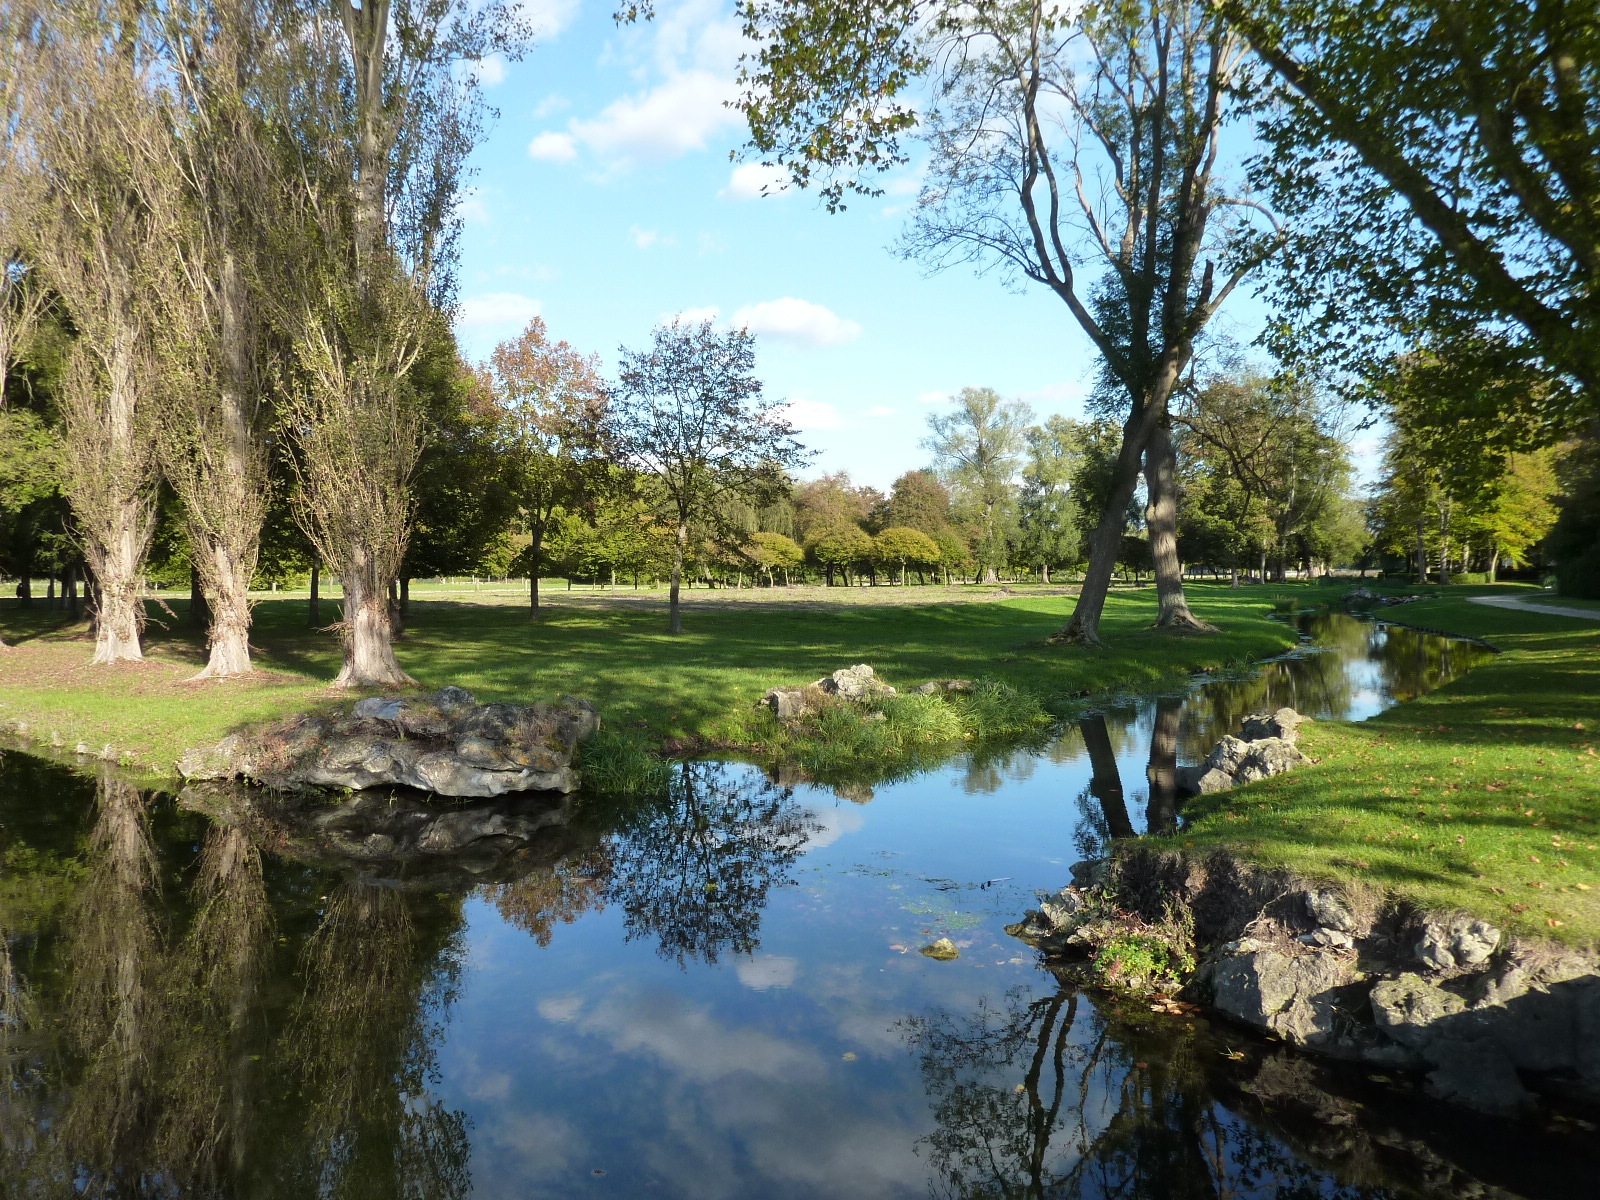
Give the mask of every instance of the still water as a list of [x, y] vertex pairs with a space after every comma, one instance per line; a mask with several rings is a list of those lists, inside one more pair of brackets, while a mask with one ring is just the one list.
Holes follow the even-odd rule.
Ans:
[[[1449, 680], [1484, 652], [1467, 644], [1325, 616], [1303, 625], [1311, 646], [1246, 680], [1213, 681], [1086, 719], [1025, 750], [976, 755], [877, 789], [778, 784], [747, 765], [682, 764], [669, 796], [625, 808], [520, 800], [553, 818], [532, 837], [482, 845], [466, 864], [353, 865], [284, 826], [205, 815], [196, 797], [152, 795], [13, 753], [0, 764], [0, 1194], [25, 1196], [720, 1197], [1564, 1197], [1594, 1194], [1600, 1142], [1578, 1122], [1502, 1126], [1442, 1110], [1414, 1091], [1283, 1053], [1235, 1030], [1064, 989], [1001, 929], [1109, 838], [1182, 819], [1155, 770], [1200, 756], [1247, 711], [1289, 703], [1310, 716], [1361, 717]], [[957, 961], [931, 961], [915, 951], [942, 934], [962, 948]]]

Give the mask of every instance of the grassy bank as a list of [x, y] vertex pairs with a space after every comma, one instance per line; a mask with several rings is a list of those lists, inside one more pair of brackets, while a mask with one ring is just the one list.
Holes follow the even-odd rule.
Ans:
[[1301, 746], [1317, 763], [1241, 789], [1196, 799], [1186, 811], [1195, 823], [1178, 841], [1195, 851], [1222, 847], [1259, 864], [1285, 866], [1312, 877], [1355, 881], [1409, 897], [1429, 909], [1462, 909], [1514, 929], [1580, 944], [1600, 939], [1600, 622], [1480, 605], [1454, 591], [1380, 614], [1408, 624], [1485, 639], [1504, 652], [1438, 691], [1358, 724], [1320, 723], [1304, 728]]
[[[1046, 647], [1042, 640], [1064, 622], [1074, 601], [1060, 590], [1009, 595], [978, 589], [841, 589], [838, 603], [820, 588], [789, 600], [782, 591], [730, 601], [720, 591], [688, 594], [684, 635], [668, 636], [664, 602], [623, 595], [610, 603], [592, 593], [571, 604], [558, 592], [538, 624], [514, 604], [414, 599], [409, 630], [397, 649], [403, 666], [428, 689], [450, 683], [470, 688], [483, 700], [579, 695], [596, 701], [612, 729], [632, 729], [661, 744], [747, 745], [765, 735], [753, 703], [768, 687], [809, 682], [842, 666], [865, 661], [896, 687], [945, 676], [994, 680], [1042, 698], [1150, 688], [1181, 674], [1270, 656], [1294, 643], [1290, 629], [1268, 617], [1276, 597], [1268, 590], [1197, 586], [1190, 593], [1195, 609], [1223, 632], [1199, 638], [1150, 630], [1155, 601], [1152, 589], [1113, 592], [1103, 625], [1108, 650]], [[166, 772], [184, 748], [216, 739], [233, 727], [324, 704], [339, 661], [334, 636], [308, 630], [303, 601], [267, 598], [258, 605], [253, 640], [260, 673], [246, 681], [186, 683], [203, 662], [202, 639], [185, 627], [183, 601], [149, 628], [148, 662], [112, 668], [90, 667], [87, 629], [9, 600], [0, 605], [0, 634], [15, 648], [0, 654], [0, 722], [25, 719], [37, 738], [126, 751], [144, 769]], [[325, 603], [323, 621], [338, 615]]]

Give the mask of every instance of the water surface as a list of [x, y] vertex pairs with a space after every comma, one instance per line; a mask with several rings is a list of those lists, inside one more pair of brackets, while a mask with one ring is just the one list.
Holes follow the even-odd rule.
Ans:
[[[750, 766], [709, 762], [678, 766], [669, 796], [624, 808], [584, 800], [535, 838], [457, 864], [351, 865], [197, 797], [150, 796], [107, 774], [96, 781], [15, 753], [0, 763], [0, 1104], [0, 1175], [6, 1195], [468, 1197], [1253, 1197], [1574, 1196], [1590, 1193], [1600, 1154], [1593, 1132], [1569, 1121], [1505, 1127], [1442, 1109], [1412, 1090], [1278, 1051], [1241, 1032], [1065, 989], [1001, 929], [1107, 839], [1182, 820], [1165, 780], [1173, 763], [1196, 760], [1247, 711], [1290, 704], [1312, 717], [1362, 717], [1449, 680], [1485, 652], [1470, 645], [1336, 617], [1305, 622], [1312, 645], [1246, 679], [1214, 681], [1086, 718], [1029, 750], [975, 754], [909, 780], [872, 788], [777, 784]], [[935, 937], [951, 936], [962, 957], [939, 963], [916, 952]]]

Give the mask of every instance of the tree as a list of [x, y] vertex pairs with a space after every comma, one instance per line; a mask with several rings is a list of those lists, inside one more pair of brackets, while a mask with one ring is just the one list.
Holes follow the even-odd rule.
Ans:
[[[1249, 220], [1267, 215], [1255, 201], [1228, 192], [1219, 176], [1220, 131], [1232, 112], [1243, 47], [1208, 3], [1171, 0], [1067, 8], [1035, 0], [976, 6], [945, 2], [862, 8], [832, 0], [778, 0], [740, 5], [747, 33], [760, 47], [747, 62], [741, 106], [750, 123], [752, 152], [787, 168], [797, 185], [820, 184], [832, 204], [851, 191], [871, 191], [870, 176], [905, 161], [901, 140], [919, 124], [931, 155], [922, 195], [900, 248], [937, 268], [970, 260], [1049, 287], [1094, 344], [1123, 392], [1122, 435], [1110, 499], [1090, 540], [1089, 564], [1072, 619], [1057, 640], [1099, 643], [1099, 620], [1146, 448], [1207, 324], [1236, 286], [1274, 249], [1274, 237], [1262, 237]], [[1191, 627], [1173, 551], [1156, 556], [1163, 567], [1161, 624]], [[919, 79], [931, 82], [934, 102], [918, 108], [902, 96]], [[1175, 547], [1175, 523], [1159, 495], [1155, 507]]]
[[655, 480], [674, 530], [669, 606], [671, 634], [681, 633], [680, 591], [684, 558], [692, 530], [726, 536], [725, 500], [739, 499], [758, 507], [787, 489], [786, 473], [808, 458], [782, 411], [782, 402], [763, 396], [761, 383], [754, 376], [754, 336], [741, 328], [718, 334], [710, 321], [689, 325], [676, 320], [655, 329], [650, 349], [621, 352], [620, 377], [613, 403], [610, 431], [622, 461]]
[[293, 38], [295, 84], [279, 116], [293, 143], [302, 268], [278, 314], [294, 341], [296, 384], [285, 398], [285, 424], [293, 440], [298, 519], [323, 560], [339, 574], [344, 595], [343, 664], [334, 687], [385, 686], [411, 682], [394, 657], [387, 594], [402, 567], [413, 509], [409, 487], [420, 456], [425, 420], [409, 373], [428, 343], [432, 321], [453, 301], [456, 191], [483, 112], [475, 74], [458, 68], [496, 53], [519, 58], [526, 38], [526, 19], [501, 1], [411, 0], [367, 4], [337, 0], [331, 13], [310, 11]]
[[1018, 552], [1024, 560], [1039, 566], [1043, 583], [1050, 583], [1050, 568], [1079, 562], [1081, 542], [1078, 528], [1079, 510], [1071, 485], [1082, 461], [1085, 431], [1081, 423], [1054, 414], [1042, 425], [1026, 430], [1027, 454], [1023, 470], [1020, 504], [1021, 539]]
[[950, 491], [932, 470], [919, 469], [907, 472], [895, 480], [882, 511], [881, 522], [882, 527], [903, 526], [918, 530], [932, 538], [953, 525]]
[[77, 336], [71, 344], [58, 396], [64, 442], [63, 481], [95, 580], [95, 664], [142, 659], [143, 565], [153, 527], [156, 477], [150, 406], [159, 388], [161, 363], [154, 353], [160, 311], [149, 283], [170, 267], [182, 185], [165, 150], [167, 133], [147, 58], [138, 48], [139, 30], [88, 1], [55, 6], [27, 49], [39, 64], [20, 138], [32, 146], [49, 201], [29, 232], [28, 256], [62, 298]]
[[551, 343], [543, 318], [535, 317], [519, 337], [502, 343], [493, 351], [488, 370], [494, 391], [509, 417], [508, 453], [513, 494], [530, 541], [527, 555], [531, 614], [539, 617], [539, 576], [545, 565], [544, 540], [557, 510], [578, 505], [600, 480], [607, 398], [598, 356], [583, 357], [565, 341]]
[[974, 534], [972, 550], [986, 583], [996, 581], [998, 568], [1010, 562], [1009, 547], [1016, 527], [1016, 491], [1014, 483], [1025, 441], [1024, 432], [1032, 418], [1032, 411], [1020, 401], [1005, 402], [990, 388], [965, 388], [954, 399], [952, 412], [927, 416], [930, 433], [921, 444], [934, 453], [935, 461], [950, 486], [956, 515], [965, 517]]
[[1563, 595], [1600, 600], [1600, 452], [1592, 433], [1589, 438], [1575, 445], [1561, 460], [1559, 465], [1564, 484], [1565, 499], [1548, 539], [1546, 549], [1555, 566], [1559, 589]]
[[794, 514], [792, 535], [803, 543], [809, 540], [814, 531], [845, 523], [865, 525], [872, 520], [874, 509], [881, 498], [874, 488], [855, 485], [846, 472], [836, 472], [795, 486], [791, 495]]
[[759, 531], [753, 533], [744, 553], [768, 576], [769, 587], [773, 582], [773, 571], [782, 569], [787, 586], [790, 570], [800, 567], [804, 561], [804, 550], [791, 539], [779, 533]]
[[[1600, 90], [1595, 84], [1600, 52], [1588, 6], [1491, 0], [1465, 5], [1434, 0], [1351, 7], [1340, 0], [1220, 0], [1219, 7], [1269, 66], [1280, 86], [1263, 90], [1260, 134], [1268, 145], [1252, 169], [1295, 233], [1277, 276], [1285, 297], [1302, 318], [1285, 338], [1362, 370], [1432, 330], [1453, 342], [1468, 337], [1524, 363], [1534, 357], [1582, 387], [1561, 389], [1553, 405], [1557, 432], [1564, 418], [1593, 413], [1600, 384], [1600, 297], [1592, 283], [1600, 261]], [[1529, 392], [1525, 415], [1550, 402]], [[1479, 426], [1487, 438], [1500, 430], [1487, 418]]]
[[874, 548], [873, 538], [857, 524], [844, 523], [814, 531], [806, 543], [806, 553], [824, 569], [828, 586], [832, 585], [835, 569], [845, 573], [847, 585], [854, 569], [871, 558]]
[[282, 248], [280, 160], [260, 101], [264, 78], [281, 84], [281, 66], [272, 48], [283, 38], [283, 8], [257, 0], [185, 1], [156, 9], [157, 36], [170, 83], [174, 129], [163, 147], [181, 184], [174, 224], [173, 268], [159, 277], [163, 324], [160, 347], [170, 385], [158, 399], [161, 415], [155, 426], [164, 475], [182, 501], [196, 570], [209, 616], [209, 660], [198, 678], [228, 677], [250, 672], [248, 591], [256, 568], [263, 524], [271, 503], [268, 427], [271, 338], [263, 294], [278, 281], [271, 251]]
[[938, 545], [927, 535], [917, 530], [902, 526], [891, 526], [877, 534], [872, 541], [872, 551], [875, 561], [898, 566], [900, 583], [906, 585], [906, 569], [908, 564], [931, 565], [939, 562], [941, 555]]

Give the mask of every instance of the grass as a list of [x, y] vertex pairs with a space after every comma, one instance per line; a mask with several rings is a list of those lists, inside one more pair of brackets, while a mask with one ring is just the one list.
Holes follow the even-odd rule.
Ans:
[[1402, 623], [1486, 639], [1504, 652], [1440, 690], [1358, 724], [1320, 723], [1304, 727], [1301, 745], [1316, 764], [1240, 789], [1195, 799], [1186, 811], [1193, 824], [1177, 841], [1192, 850], [1225, 849], [1256, 863], [1288, 867], [1308, 877], [1352, 881], [1396, 894], [1432, 910], [1463, 910], [1511, 929], [1589, 946], [1600, 940], [1600, 622], [1472, 604], [1468, 594], [1511, 594], [1510, 589], [1464, 588], [1380, 614]]
[[[755, 702], [768, 687], [808, 682], [845, 665], [866, 661], [896, 687], [943, 677], [986, 679], [1042, 699], [1157, 688], [1191, 672], [1242, 663], [1280, 652], [1295, 642], [1291, 629], [1269, 617], [1273, 597], [1265, 590], [1196, 585], [1190, 603], [1222, 633], [1197, 637], [1152, 630], [1154, 589], [1116, 590], [1108, 601], [1103, 627], [1107, 649], [1046, 647], [1042, 640], [1067, 620], [1073, 600], [1059, 589], [1015, 594], [964, 588], [838, 589], [839, 603], [814, 587], [788, 603], [785, 591], [686, 593], [685, 634], [671, 638], [661, 597], [584, 595], [577, 603], [555, 590], [543, 621], [530, 623], [525, 610], [508, 602], [428, 599], [414, 589], [409, 631], [397, 648], [401, 664], [427, 688], [458, 683], [485, 700], [513, 700], [576, 694], [594, 700], [611, 730], [630, 731], [669, 751], [752, 743]], [[339, 656], [335, 637], [306, 629], [304, 602], [272, 597], [258, 603], [252, 640], [260, 673], [243, 681], [186, 683], [204, 661], [200, 635], [184, 627], [185, 601], [171, 602], [177, 618], [152, 610], [169, 627], [149, 629], [145, 664], [91, 668], [87, 629], [38, 606], [23, 611], [11, 599], [0, 604], [0, 635], [15, 648], [0, 654], [0, 723], [23, 719], [41, 741], [55, 732], [67, 747], [112, 745], [144, 770], [166, 775], [184, 748], [216, 740], [231, 728], [328, 703]], [[1000, 705], [972, 719], [998, 722]], [[334, 605], [324, 605], [324, 621], [336, 618]]]

